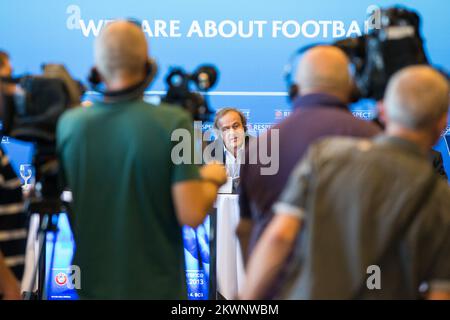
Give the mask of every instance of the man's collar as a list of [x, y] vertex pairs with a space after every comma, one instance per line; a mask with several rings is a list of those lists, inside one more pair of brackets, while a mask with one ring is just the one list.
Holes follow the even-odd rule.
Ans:
[[374, 141], [376, 143], [390, 145], [394, 146], [397, 149], [402, 149], [405, 151], [421, 157], [426, 157], [426, 155], [420, 148], [417, 144], [409, 140], [400, 137], [383, 134], [382, 134], [375, 136]]
[[224, 153], [227, 154], [231, 155], [232, 156], [236, 159], [236, 158], [240, 156], [239, 155], [242, 151], [243, 153], [244, 147], [244, 142], [241, 146], [241, 147], [238, 148], [237, 152], [237, 156], [235, 157], [233, 153], [234, 152], [229, 151], [226, 147], [224, 143]]
[[320, 107], [331, 107], [343, 109], [348, 111], [348, 107], [346, 103], [342, 102], [340, 99], [335, 96], [326, 94], [318, 93], [312, 93], [314, 94], [309, 94], [297, 97], [293, 102], [293, 108], [295, 109], [299, 108]]

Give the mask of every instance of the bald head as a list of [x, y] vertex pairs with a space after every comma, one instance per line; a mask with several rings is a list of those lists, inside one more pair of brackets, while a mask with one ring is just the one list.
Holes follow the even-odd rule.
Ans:
[[317, 46], [307, 51], [303, 56], [298, 65], [296, 77], [296, 81], [299, 86], [301, 95], [312, 93], [324, 93], [337, 96], [347, 102], [351, 92], [351, 77], [349, 71], [349, 62], [347, 57], [341, 49], [331, 46]]
[[144, 34], [139, 26], [131, 22], [125, 21], [117, 21], [109, 24], [103, 29], [100, 35], [96, 40], [95, 45], [95, 63], [97, 68], [101, 75], [107, 83], [119, 80], [125, 77], [142, 77], [145, 72], [144, 68], [148, 55], [148, 51], [147, 42]]
[[449, 84], [447, 79], [441, 74], [429, 66], [422, 65], [405, 68], [393, 75], [388, 84], [384, 100], [388, 121], [406, 128], [415, 130], [422, 129], [427, 129], [436, 125], [447, 114], [449, 105]]

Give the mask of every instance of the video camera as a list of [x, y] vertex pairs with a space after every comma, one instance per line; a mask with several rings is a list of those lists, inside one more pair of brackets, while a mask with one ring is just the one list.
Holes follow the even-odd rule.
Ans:
[[417, 64], [428, 64], [428, 60], [424, 50], [423, 41], [420, 31], [420, 18], [417, 13], [408, 9], [401, 7], [394, 7], [386, 9], [376, 10], [372, 13], [371, 19], [379, 19], [379, 25], [367, 34], [359, 37], [345, 39], [335, 42], [334, 45], [342, 49], [348, 56], [354, 68], [354, 75], [355, 83], [361, 98], [371, 98], [377, 100], [382, 99], [389, 78], [397, 71], [407, 66]]
[[40, 213], [60, 212], [59, 200], [61, 191], [58, 185], [58, 172], [59, 168], [56, 153], [56, 127], [58, 119], [65, 110], [80, 103], [80, 99], [84, 89], [80, 82], [73, 79], [63, 65], [53, 64], [44, 64], [42, 68], [42, 75], [23, 76], [17, 79], [9, 78], [1, 79], [2, 86], [15, 86], [14, 93], [7, 94], [0, 92], [0, 97], [3, 101], [2, 135], [10, 136], [25, 141], [34, 143], [35, 149], [33, 163], [36, 173], [36, 197], [32, 199], [30, 211]]
[[218, 71], [213, 65], [203, 65], [199, 67], [191, 74], [187, 73], [181, 68], [177, 67], [170, 70], [165, 80], [168, 87], [167, 94], [162, 100], [167, 103], [179, 105], [189, 112], [193, 117], [194, 120], [203, 121], [210, 121], [213, 113], [209, 108], [207, 99], [198, 92], [193, 92], [190, 85], [194, 83], [199, 92], [206, 92], [212, 88], [216, 84], [218, 76]]

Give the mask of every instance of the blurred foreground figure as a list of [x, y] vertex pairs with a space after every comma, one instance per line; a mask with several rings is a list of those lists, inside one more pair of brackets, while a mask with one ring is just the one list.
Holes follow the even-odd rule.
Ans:
[[450, 298], [450, 191], [447, 183], [436, 175], [428, 160], [428, 151], [435, 143], [446, 126], [449, 101], [449, 84], [441, 74], [427, 66], [407, 67], [395, 74], [389, 82], [384, 101], [386, 110], [386, 133], [373, 139], [328, 138], [313, 145], [303, 160], [297, 166], [280, 198], [274, 206], [275, 216], [257, 246], [249, 263], [247, 287], [241, 298], [252, 299], [261, 298], [279, 271], [290, 250], [295, 246], [295, 254], [289, 281], [285, 283], [283, 299], [389, 299]]
[[[194, 227], [202, 223], [216, 196], [217, 190], [227, 180], [224, 166], [213, 164], [199, 169], [190, 161], [178, 164], [172, 151], [177, 142], [171, 140], [172, 134], [177, 128], [193, 137], [192, 121], [190, 115], [179, 108], [155, 107], [143, 101], [143, 93], [155, 68], [147, 54], [147, 41], [139, 25], [125, 21], [117, 21], [104, 28], [95, 45], [96, 70], [107, 89], [104, 99], [88, 108], [76, 108], [65, 113], [59, 121], [57, 134], [59, 154], [66, 184], [74, 193], [71, 213], [76, 249], [73, 263], [81, 268], [81, 289], [77, 292], [83, 299], [187, 299], [184, 256], [181, 225], [185, 224]], [[193, 148], [193, 141], [184, 141], [188, 148]]]
[[[241, 181], [240, 195], [239, 199], [241, 218], [237, 231], [245, 258], [250, 255], [260, 237], [273, 216], [273, 205], [280, 195], [287, 182], [289, 177], [297, 162], [301, 160], [310, 144], [321, 138], [337, 135], [370, 138], [381, 132], [377, 126], [369, 122], [357, 118], [349, 111], [348, 106], [352, 92], [353, 82], [349, 70], [349, 62], [345, 53], [336, 47], [326, 46], [317, 46], [307, 51], [301, 58], [297, 68], [296, 77], [296, 83], [298, 87], [298, 95], [293, 101], [293, 111], [290, 116], [258, 138], [258, 146], [267, 145], [271, 155], [279, 153], [277, 159], [279, 163], [278, 170], [275, 174], [269, 175], [262, 174], [262, 169], [267, 166], [261, 162], [253, 164], [248, 161], [242, 165], [240, 173]], [[272, 132], [278, 132], [279, 136], [279, 148], [272, 150]], [[259, 151], [250, 144], [245, 159], [249, 159], [253, 156], [258, 155]], [[278, 290], [275, 285], [265, 298], [272, 298]]]
[[[21, 182], [14, 171], [9, 160], [2, 147], [2, 143], [8, 139], [0, 131], [0, 298], [9, 299], [20, 299], [20, 282], [24, 273], [25, 251], [27, 235], [27, 216], [25, 212], [22, 194]], [[15, 85], [10, 83], [4, 82], [2, 78], [10, 78], [12, 75], [12, 67], [9, 56], [6, 52], [0, 50], [0, 120], [4, 117], [4, 108], [9, 99], [13, 99], [13, 95], [15, 90]]]

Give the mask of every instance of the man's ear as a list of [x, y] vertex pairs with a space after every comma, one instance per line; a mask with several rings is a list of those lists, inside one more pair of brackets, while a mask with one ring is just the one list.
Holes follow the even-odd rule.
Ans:
[[440, 117], [433, 127], [428, 131], [432, 134], [430, 137], [432, 140], [432, 145], [434, 145], [437, 143], [444, 132], [447, 126], [448, 117], [448, 113], [446, 113]]
[[288, 94], [290, 101], [292, 101], [297, 98], [300, 94], [300, 89], [299, 85], [294, 83], [295, 84], [290, 85], [288, 90]]
[[350, 78], [350, 83], [348, 91], [348, 103], [355, 103], [359, 101], [362, 97], [361, 93], [354, 80], [354, 79]]
[[386, 108], [383, 100], [378, 100], [376, 104], [378, 115], [379, 120], [380, 120], [383, 125], [386, 125], [387, 120]]
[[448, 119], [448, 114], [447, 112], [443, 115], [442, 115], [438, 122], [437, 127], [438, 132], [437, 133], [437, 140], [442, 135], [447, 127]]
[[95, 87], [99, 85], [103, 81], [102, 77], [99, 72], [96, 66], [92, 67], [88, 76], [88, 80], [91, 85], [91, 86]]

